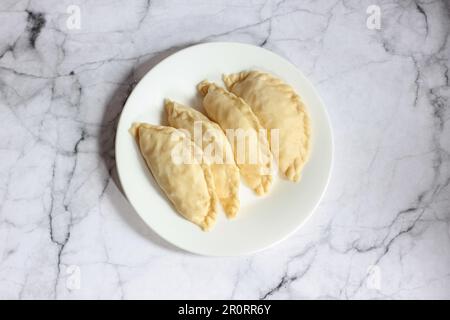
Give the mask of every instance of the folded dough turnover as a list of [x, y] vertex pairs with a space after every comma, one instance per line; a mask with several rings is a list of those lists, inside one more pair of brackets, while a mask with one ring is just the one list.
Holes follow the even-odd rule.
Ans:
[[[206, 81], [202, 81], [197, 87], [198, 91], [204, 96], [203, 101], [203, 106], [206, 112], [211, 119], [219, 124], [225, 132], [232, 147], [236, 162], [239, 168], [244, 181], [251, 188], [259, 195], [267, 193], [272, 180], [271, 171], [272, 159], [266, 135], [257, 118], [245, 101], [224, 89]], [[238, 137], [244, 136], [244, 139]]]
[[216, 218], [216, 197], [213, 179], [209, 165], [194, 162], [186, 164], [183, 162], [179, 163], [173, 159], [172, 153], [175, 148], [182, 145], [190, 148], [197, 153], [201, 153], [201, 151], [185, 134], [178, 130], [170, 127], [153, 125], [140, 123], [136, 123], [131, 127], [130, 131], [135, 137], [143, 157], [156, 181], [180, 214], [190, 221], [198, 225], [204, 230], [210, 229], [215, 222]]
[[191, 138], [204, 151], [203, 155], [205, 160], [211, 164], [211, 170], [214, 180], [217, 195], [223, 207], [227, 217], [231, 218], [235, 217], [239, 208], [239, 200], [238, 195], [240, 179], [239, 170], [234, 160], [231, 147], [224, 133], [220, 127], [198, 111], [192, 108], [184, 106], [173, 101], [165, 100], [165, 108], [167, 112], [169, 126], [187, 130]]
[[[308, 159], [310, 151], [310, 123], [309, 116], [303, 103], [292, 87], [288, 85], [279, 79], [269, 74], [257, 71], [247, 71], [234, 74], [222, 76], [228, 90], [245, 100], [250, 106], [260, 121], [261, 125], [267, 129], [279, 129], [278, 144], [276, 145], [271, 141], [272, 152], [278, 161], [279, 168], [283, 176], [292, 181], [298, 181], [300, 177], [302, 169]], [[269, 135], [273, 138], [272, 130]], [[276, 153], [275, 146], [278, 150]]]

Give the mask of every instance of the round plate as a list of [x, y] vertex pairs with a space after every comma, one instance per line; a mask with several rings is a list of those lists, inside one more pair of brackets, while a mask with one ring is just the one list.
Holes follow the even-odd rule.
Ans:
[[[331, 171], [333, 147], [331, 130], [328, 116], [321, 100], [311, 84], [295, 66], [283, 58], [267, 50], [248, 44], [215, 42], [196, 45], [182, 50], [165, 59], [148, 72], [135, 88], [124, 106], [117, 129], [116, 142], [116, 158], [119, 177], [126, 196], [136, 211], [153, 230], [167, 241], [185, 250], [204, 255], [225, 256], [247, 254], [264, 249], [284, 239], [297, 230], [313, 212], [320, 200], [327, 186]], [[240, 188], [241, 207], [235, 220], [227, 220], [219, 207], [218, 221], [211, 231], [203, 232], [200, 228], [186, 220], [174, 210], [148, 170], [135, 141], [128, 131], [133, 122], [146, 122], [154, 124], [165, 124], [163, 105], [164, 98], [169, 98], [186, 105], [196, 107], [201, 105], [201, 100], [196, 91], [195, 85], [205, 79], [211, 80], [223, 85], [221, 78], [222, 73], [232, 73], [250, 69], [255, 69], [269, 72], [293, 86], [305, 102], [311, 118], [312, 134], [312, 151], [309, 161], [305, 167], [300, 182], [294, 183], [283, 180], [275, 172], [273, 185], [267, 195], [258, 198], [242, 182]]]

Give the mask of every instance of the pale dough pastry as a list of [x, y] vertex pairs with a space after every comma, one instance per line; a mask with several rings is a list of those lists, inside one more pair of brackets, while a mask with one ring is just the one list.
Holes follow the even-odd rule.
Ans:
[[262, 126], [270, 130], [275, 129], [279, 129], [278, 151], [278, 157], [274, 151], [275, 147], [271, 140], [271, 145], [275, 158], [277, 158], [280, 171], [287, 179], [294, 181], [298, 181], [300, 177], [303, 167], [307, 161], [310, 153], [310, 120], [304, 104], [293, 88], [277, 78], [269, 74], [257, 71], [247, 71], [234, 74], [222, 76], [228, 90], [245, 100], [251, 107], [253, 111], [259, 119]]
[[[248, 186], [260, 195], [267, 193], [272, 180], [271, 171], [272, 159], [266, 135], [261, 138], [260, 130], [264, 135], [264, 131], [255, 115], [245, 101], [215, 84], [204, 81], [197, 85], [198, 91], [204, 96], [203, 101], [203, 106], [206, 112], [211, 119], [219, 124], [225, 132], [233, 150], [236, 162], [240, 170], [241, 175]], [[251, 134], [256, 138], [245, 138], [242, 143], [243, 148], [240, 148], [238, 140], [234, 134], [242, 133], [243, 132]]]
[[182, 143], [190, 147], [196, 152], [201, 152], [197, 146], [187, 137], [176, 129], [170, 127], [153, 125], [140, 123], [134, 123], [130, 130], [136, 139], [143, 157], [156, 181], [180, 214], [190, 221], [198, 225], [204, 230], [208, 230], [214, 225], [216, 218], [216, 203], [217, 201], [212, 174], [209, 165], [196, 163], [189, 164], [181, 163], [177, 164], [172, 157], [172, 151]]
[[217, 195], [223, 207], [227, 217], [231, 218], [235, 217], [239, 208], [239, 200], [238, 195], [240, 179], [239, 170], [235, 163], [231, 147], [222, 129], [214, 122], [210, 120], [200, 112], [192, 108], [184, 106], [174, 101], [166, 100], [165, 105], [169, 125], [175, 128], [184, 129], [188, 131], [191, 138], [204, 152], [203, 154], [211, 164], [211, 170], [214, 180]]

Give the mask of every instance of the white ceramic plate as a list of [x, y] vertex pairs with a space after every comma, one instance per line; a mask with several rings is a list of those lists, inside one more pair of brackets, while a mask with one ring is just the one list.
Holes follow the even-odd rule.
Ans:
[[[333, 147], [331, 129], [326, 111], [320, 98], [308, 80], [295, 66], [283, 58], [267, 50], [251, 45], [236, 43], [221, 43], [217, 42], [197, 45], [182, 50], [165, 59], [148, 72], [135, 88], [126, 103], [121, 115], [116, 136], [116, 158], [119, 177], [126, 196], [136, 211], [149, 226], [165, 240], [185, 250], [203, 255], [224, 256], [247, 254], [261, 250], [281, 241], [297, 230], [313, 212], [325, 191], [331, 172]], [[128, 130], [134, 121], [156, 124], [166, 124], [163, 109], [163, 101], [166, 97], [187, 105], [199, 106], [201, 101], [196, 92], [195, 85], [202, 80], [208, 79], [222, 84], [221, 74], [243, 71], [248, 69], [256, 69], [270, 72], [284, 80], [295, 88], [306, 104], [311, 117], [312, 133], [312, 152], [299, 183], [294, 183], [283, 180], [275, 174], [274, 182], [268, 195], [261, 197], [256, 196], [241, 182], [240, 192], [241, 208], [236, 219], [228, 221], [220, 210], [217, 223], [210, 232], [203, 232], [200, 228], [184, 219], [173, 209], [148, 170], [135, 142]]]

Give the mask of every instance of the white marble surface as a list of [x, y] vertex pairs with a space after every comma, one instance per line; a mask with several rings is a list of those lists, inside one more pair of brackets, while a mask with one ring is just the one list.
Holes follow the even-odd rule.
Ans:
[[[414, 298], [450, 298], [450, 168], [449, 5], [447, 1], [258, 1], [141, 1], [119, 1], [1, 0], [0, 8], [0, 298], [125, 298], [249, 298], [262, 299], [297, 298], [374, 298], [391, 299]], [[206, 258], [182, 252], [161, 240], [143, 224], [124, 198], [116, 184], [113, 141], [116, 123], [125, 99], [136, 81], [163, 57], [191, 44], [219, 40], [245, 42], [263, 46], [289, 59], [311, 79], [324, 99], [331, 118], [335, 137], [335, 162], [333, 176], [323, 202], [312, 219], [290, 239], [271, 249], [251, 256], [232, 258]], [[381, 10], [381, 30], [369, 30], [366, 26], [367, 6], [378, 4]], [[71, 4], [80, 7], [81, 29], [69, 29], [67, 9]]]

